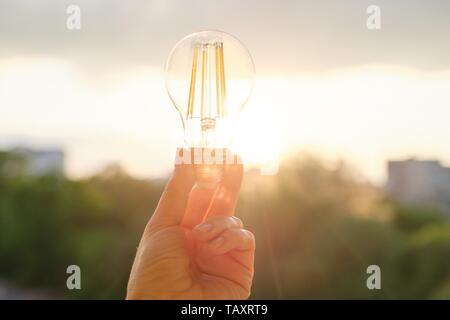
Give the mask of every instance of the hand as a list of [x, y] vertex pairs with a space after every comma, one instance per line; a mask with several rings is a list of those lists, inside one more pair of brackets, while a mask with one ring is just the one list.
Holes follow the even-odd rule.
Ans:
[[233, 216], [242, 178], [242, 164], [225, 164], [222, 182], [214, 189], [202, 188], [196, 185], [193, 165], [181, 164], [175, 166], [174, 172], [166, 187], [154, 214], [147, 225], [138, 248], [128, 284], [127, 299], [247, 299], [250, 293], [253, 276], [253, 267], [255, 243], [253, 234], [243, 228], [242, 222]]

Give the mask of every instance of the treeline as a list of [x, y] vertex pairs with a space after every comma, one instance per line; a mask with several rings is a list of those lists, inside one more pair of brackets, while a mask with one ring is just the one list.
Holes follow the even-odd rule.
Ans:
[[[343, 164], [331, 170], [316, 159], [304, 155], [286, 161], [276, 176], [261, 176], [255, 172], [248, 172], [245, 176], [237, 212], [249, 229], [255, 233], [257, 242], [255, 277], [252, 299], [348, 298], [370, 299], [375, 298], [450, 298], [450, 223], [438, 213], [431, 210], [406, 208], [385, 199], [381, 191], [361, 179]], [[164, 186], [164, 181], [146, 181], [132, 178], [118, 166], [111, 166], [91, 178], [74, 181], [57, 175], [51, 176], [31, 177], [25, 174], [25, 160], [14, 154], [0, 153], [0, 278], [20, 286], [46, 288], [58, 296], [72, 298], [121, 299], [125, 296], [126, 284], [137, 244], [144, 226], [154, 209]], [[72, 264], [80, 265], [82, 272], [82, 290], [66, 290], [66, 267]], [[366, 286], [367, 267], [373, 264], [381, 266], [382, 290], [368, 290]]]

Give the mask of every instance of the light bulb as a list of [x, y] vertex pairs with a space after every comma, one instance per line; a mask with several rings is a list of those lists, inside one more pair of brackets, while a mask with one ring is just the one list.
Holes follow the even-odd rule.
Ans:
[[184, 137], [186, 148], [228, 148], [233, 139], [233, 131], [237, 118], [248, 99], [252, 91], [254, 79], [254, 66], [253, 61], [248, 51], [239, 40], [229, 34], [219, 31], [201, 31], [187, 36], [178, 42], [172, 50], [166, 64], [166, 85], [168, 93], [181, 118], [184, 129]]
[[[233, 36], [224, 32], [212, 30], [194, 33], [185, 37], [176, 44], [169, 55], [166, 65], [166, 86], [169, 96], [179, 113], [183, 125], [185, 146], [190, 149], [213, 150], [228, 148], [232, 142], [235, 124], [240, 113], [250, 96], [253, 87], [254, 77], [254, 65], [251, 55], [241, 42]], [[201, 178], [208, 180], [208, 175], [212, 175], [207, 166], [202, 166]]]

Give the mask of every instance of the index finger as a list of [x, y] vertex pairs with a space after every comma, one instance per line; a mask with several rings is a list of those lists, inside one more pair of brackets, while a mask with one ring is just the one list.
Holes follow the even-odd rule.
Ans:
[[241, 158], [237, 155], [234, 155], [234, 160], [231, 164], [227, 164], [224, 166], [223, 179], [214, 194], [209, 208], [208, 208], [206, 216], [211, 216], [220, 215], [229, 216], [234, 215], [235, 210], [243, 177], [243, 166]]

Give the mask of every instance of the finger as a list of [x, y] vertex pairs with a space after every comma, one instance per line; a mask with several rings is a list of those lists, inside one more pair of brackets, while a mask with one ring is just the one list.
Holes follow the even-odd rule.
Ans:
[[190, 193], [184, 218], [183, 217], [182, 226], [190, 229], [202, 222], [205, 217], [209, 207], [210, 207], [213, 196], [216, 190], [215, 188], [205, 188], [195, 184]]
[[233, 250], [244, 251], [253, 250], [255, 246], [255, 242], [253, 234], [249, 230], [234, 228], [230, 228], [232, 229], [227, 229], [215, 238], [209, 241], [207, 245], [211, 253], [218, 255], [224, 254]]
[[[182, 163], [176, 164], [171, 178], [169, 180], [161, 197], [154, 214], [149, 222], [148, 227], [150, 229], [180, 225], [184, 215], [190, 192], [195, 182], [195, 176], [193, 166], [189, 164]], [[180, 149], [176, 152], [190, 152], [185, 149], [181, 150]]]
[[223, 216], [215, 216], [208, 218], [205, 222], [198, 225], [193, 229], [193, 233], [196, 239], [200, 241], [206, 242], [211, 240], [217, 237], [223, 232], [228, 229], [234, 228], [239, 229], [243, 227], [243, 223], [239, 218], [232, 216], [233, 217]]
[[214, 195], [210, 206], [207, 213], [207, 216], [212, 216], [219, 215], [230, 216], [234, 214], [235, 208], [237, 203], [238, 197], [243, 175], [243, 167], [241, 158], [237, 155], [233, 155], [234, 162], [230, 163], [224, 164], [223, 178]]
[[239, 192], [241, 184], [243, 172], [243, 165], [242, 158], [238, 155], [233, 153], [229, 150], [226, 151], [229, 156], [226, 156], [231, 159], [225, 164], [223, 182], [222, 184], [229, 190], [233, 192]]
[[224, 215], [228, 216], [233, 215], [235, 208], [242, 178], [243, 172], [243, 168], [242, 161], [240, 157], [231, 153], [227, 148], [224, 155], [223, 176], [220, 184], [214, 188], [195, 185], [192, 190], [189, 199], [185, 215], [182, 224], [185, 227], [191, 229], [195, 226], [200, 223], [208, 216], [212, 213], [212, 215]]

